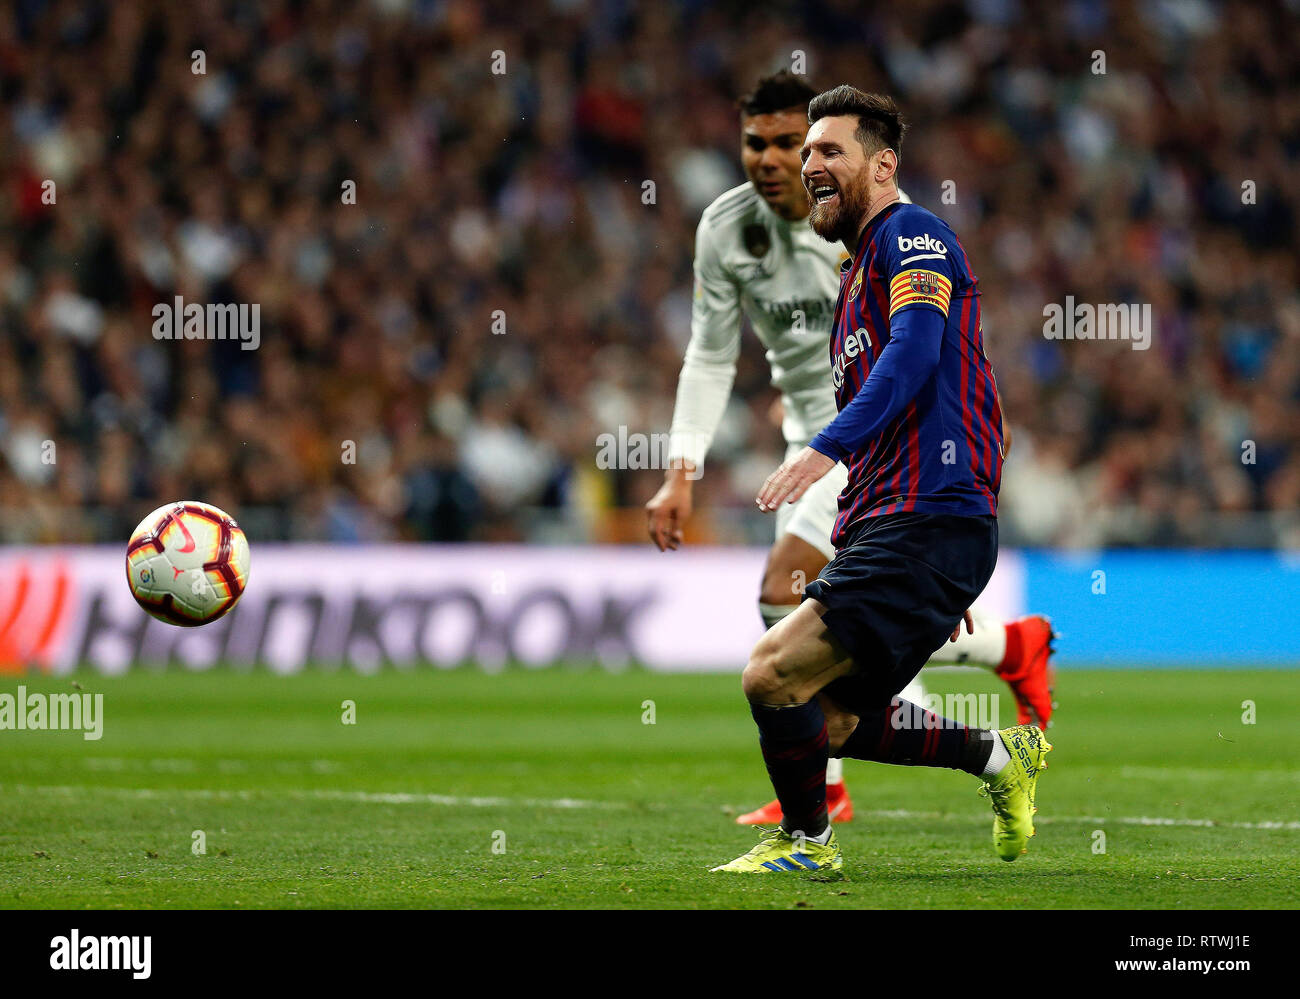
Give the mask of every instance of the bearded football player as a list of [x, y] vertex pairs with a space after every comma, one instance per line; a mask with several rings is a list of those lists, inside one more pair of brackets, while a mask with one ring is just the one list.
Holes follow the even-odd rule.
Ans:
[[756, 499], [768, 513], [799, 499], [841, 464], [849, 469], [833, 533], [835, 555], [805, 590], [803, 602], [759, 640], [744, 671], [743, 686], [783, 818], [752, 850], [715, 871], [751, 873], [841, 869], [843, 861], [827, 812], [825, 770], [829, 758], [851, 758], [916, 767], [952, 768], [973, 774], [993, 806], [993, 848], [1007, 862], [1025, 853], [1032, 834], [1037, 783], [1050, 747], [1038, 725], [1019, 725], [999, 731], [979, 729], [935, 716], [898, 695], [951, 633], [992, 576], [998, 549], [997, 500], [1004, 450], [1001, 405], [982, 337], [978, 280], [955, 233], [933, 213], [901, 200], [896, 177], [905, 124], [892, 99], [842, 85], [810, 101], [801, 175], [812, 205], [809, 222], [820, 238], [842, 244], [850, 256], [841, 267], [830, 349], [838, 416], [768, 478]]
[[[691, 335], [680, 375], [671, 432], [670, 461], [663, 486], [647, 505], [649, 534], [660, 550], [677, 549], [693, 507], [693, 482], [703, 474], [704, 460], [727, 405], [735, 377], [743, 314], [766, 349], [773, 386], [780, 391], [788, 459], [797, 455], [836, 414], [836, 393], [843, 371], [833, 371], [827, 355], [827, 338], [833, 317], [844, 247], [819, 237], [809, 225], [810, 201], [801, 177], [800, 151], [808, 131], [807, 108], [816, 91], [801, 78], [783, 71], [762, 81], [740, 101], [743, 164], [749, 182], [723, 194], [704, 212], [697, 231]], [[759, 613], [769, 629], [799, 606], [803, 580], [814, 580], [836, 551], [832, 540], [838, 498], [848, 482], [848, 468], [838, 463], [797, 498], [775, 510], [775, 537], [759, 588]], [[1038, 614], [1005, 624], [967, 617], [965, 631], [930, 648], [929, 665], [966, 664], [992, 669], [1010, 685], [1018, 706], [1018, 720], [1046, 726], [1052, 713], [1050, 621]], [[832, 821], [850, 821], [853, 809], [838, 759], [828, 760], [827, 807]], [[775, 800], [736, 819], [742, 824], [773, 825], [783, 821], [780, 801]], [[920, 701], [925, 693], [917, 680], [903, 692], [910, 701]]]

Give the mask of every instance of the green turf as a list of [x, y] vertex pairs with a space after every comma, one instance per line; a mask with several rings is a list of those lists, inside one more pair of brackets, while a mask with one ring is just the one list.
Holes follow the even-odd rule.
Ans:
[[[133, 673], [123, 678], [78, 677], [87, 691], [104, 693], [105, 737], [93, 743], [72, 732], [0, 732], [0, 907], [981, 907], [1296, 907], [1300, 870], [1300, 688], [1291, 672], [1063, 672], [1050, 769], [1039, 784], [1040, 825], [1028, 856], [1006, 865], [991, 850], [989, 809], [967, 774], [849, 762], [845, 766], [859, 817], [839, 831], [846, 859], [844, 880], [831, 882], [804, 876], [723, 877], [706, 871], [752, 846], [755, 834], [732, 823], [731, 815], [770, 796], [736, 677], [566, 671], [426, 671], [374, 675], [317, 672], [286, 678], [260, 673]], [[985, 673], [927, 673], [932, 690], [996, 693], [1001, 685]], [[24, 679], [32, 690], [69, 691], [70, 680]], [[383, 794], [489, 799], [463, 803], [378, 797]], [[357, 724], [340, 723], [344, 699], [356, 701]], [[206, 833], [206, 856], [190, 851], [195, 829]], [[1241, 703], [1256, 703], [1257, 724], [1243, 724]], [[1136, 824], [1143, 817], [1216, 824]], [[642, 724], [646, 700], [654, 701], [655, 725]], [[1105, 853], [1094, 853], [1096, 830], [1105, 832]], [[14, 692], [19, 680], [0, 681], [0, 692]]]

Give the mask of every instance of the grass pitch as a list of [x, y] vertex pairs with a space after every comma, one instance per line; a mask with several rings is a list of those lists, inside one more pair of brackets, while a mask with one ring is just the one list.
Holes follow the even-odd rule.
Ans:
[[[1039, 784], [1039, 830], [1027, 857], [1005, 864], [991, 851], [991, 813], [973, 778], [960, 773], [845, 763], [858, 818], [838, 828], [847, 864], [842, 881], [803, 876], [739, 877], [707, 873], [756, 841], [732, 816], [771, 797], [737, 678], [573, 670], [482, 672], [472, 670], [279, 675], [225, 671], [76, 677], [86, 692], [104, 693], [104, 738], [86, 742], [78, 732], [0, 732], [0, 906], [29, 908], [588, 907], [870, 908], [949, 907], [1295, 908], [1300, 867], [1300, 687], [1289, 672], [1064, 671], [1050, 768]], [[1003, 725], [1015, 721], [1006, 688], [986, 673], [926, 672], [931, 691], [1002, 693]], [[71, 692], [70, 679], [9, 676], [0, 691]], [[1255, 702], [1256, 723], [1242, 723], [1246, 700]], [[348, 700], [355, 702], [356, 724], [341, 723]]]

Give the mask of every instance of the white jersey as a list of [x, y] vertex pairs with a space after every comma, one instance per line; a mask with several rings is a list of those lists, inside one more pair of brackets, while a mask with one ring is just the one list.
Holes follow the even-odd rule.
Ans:
[[772, 211], [751, 184], [746, 183], [721, 195], [703, 212], [696, 236], [691, 334], [680, 376], [671, 432], [670, 458], [680, 457], [701, 465], [724, 411], [734, 380], [740, 345], [742, 310], [765, 348], [773, 386], [781, 392], [784, 409], [783, 433], [788, 444], [804, 445], [837, 415], [827, 345], [839, 288], [839, 264], [847, 255], [840, 244], [827, 242], [813, 232], [806, 219], [786, 221]]
[[788, 445], [803, 447], [838, 415], [827, 349], [839, 287], [839, 263], [848, 257], [841, 244], [826, 241], [814, 233], [806, 218], [790, 222], [778, 216], [748, 182], [721, 195], [703, 213], [696, 235], [691, 333], [680, 375], [671, 431], [670, 459], [683, 458], [700, 467], [723, 415], [734, 381], [740, 345], [742, 311], [763, 344], [771, 370], [771, 384], [781, 392], [784, 410], [783, 433]]

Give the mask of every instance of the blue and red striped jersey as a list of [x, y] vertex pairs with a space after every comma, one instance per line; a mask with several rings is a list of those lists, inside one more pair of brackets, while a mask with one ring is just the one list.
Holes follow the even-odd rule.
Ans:
[[954, 231], [934, 214], [915, 204], [895, 203], [878, 212], [863, 231], [854, 258], [842, 264], [830, 351], [839, 416], [812, 441], [813, 448], [849, 466], [849, 483], [841, 495], [832, 543], [839, 547], [856, 524], [869, 517], [906, 512], [996, 516], [1003, 450], [1002, 413], [993, 371], [983, 349], [978, 280]]

